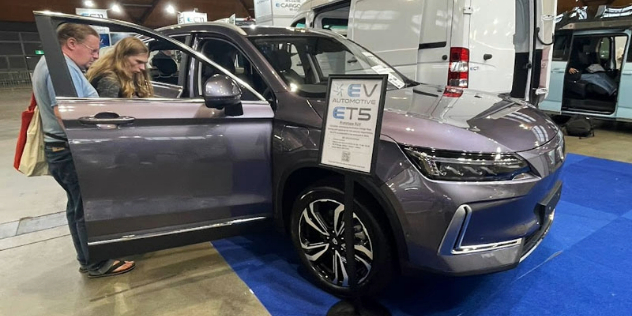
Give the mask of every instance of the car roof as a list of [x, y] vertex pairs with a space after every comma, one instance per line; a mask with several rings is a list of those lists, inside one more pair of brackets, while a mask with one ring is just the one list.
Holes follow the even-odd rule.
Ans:
[[233, 32], [245, 36], [286, 36], [307, 35], [326, 35], [331, 36], [337, 34], [330, 31], [288, 27], [266, 26], [253, 25], [240, 27], [235, 25], [223, 22], [207, 22], [203, 23], [193, 23], [174, 25], [163, 27], [156, 30], [169, 35], [179, 33], [204, 32]]

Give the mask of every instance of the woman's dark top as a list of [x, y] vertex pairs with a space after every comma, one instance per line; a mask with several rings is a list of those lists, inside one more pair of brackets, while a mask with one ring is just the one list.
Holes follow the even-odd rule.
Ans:
[[99, 94], [99, 97], [110, 98], [120, 98], [124, 97], [120, 94], [122, 93], [120, 84], [118, 80], [114, 74], [104, 74], [96, 77], [90, 82]]

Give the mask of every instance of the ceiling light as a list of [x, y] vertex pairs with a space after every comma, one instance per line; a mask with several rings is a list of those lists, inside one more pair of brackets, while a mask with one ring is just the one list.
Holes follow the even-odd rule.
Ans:
[[112, 5], [111, 8], [112, 11], [119, 13], [122, 11], [120, 5], [119, 5], [115, 3], [115, 4]]
[[165, 9], [167, 13], [171, 14], [175, 14], [176, 12], [176, 10], [174, 6], [170, 4], [168, 5], [167, 5], [166, 9]]
[[90, 7], [90, 8], [95, 6], [94, 2], [90, 0], [86, 0], [85, 2], [84, 0], [84, 6], [86, 7]]

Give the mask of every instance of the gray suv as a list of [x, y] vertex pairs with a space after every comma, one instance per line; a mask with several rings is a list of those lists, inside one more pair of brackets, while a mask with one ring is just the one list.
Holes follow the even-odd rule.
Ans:
[[[420, 84], [407, 79], [366, 49], [329, 31], [251, 26], [242, 28], [222, 23], [187, 24], [153, 30], [126, 22], [37, 11], [35, 16], [72, 151], [83, 196], [91, 257], [97, 259], [130, 255], [253, 232], [276, 226], [289, 235], [313, 282], [336, 295], [348, 295], [348, 277], [345, 250], [335, 242], [343, 233], [343, 179], [340, 173], [319, 167], [319, 144], [329, 74], [388, 74], [389, 79], [375, 176], [359, 177], [354, 211], [355, 253], [359, 290], [366, 293], [382, 289], [395, 274], [415, 268], [453, 275], [481, 274], [513, 268], [534, 250], [549, 230], [561, 192], [560, 172], [565, 156], [563, 133], [547, 116], [528, 103], [495, 95]], [[109, 40], [131, 35], [139, 37], [148, 44], [156, 98], [136, 99], [77, 98], [54, 32], [57, 26], [68, 21], [110, 28]], [[168, 51], [172, 59], [151, 60], [159, 51]]]

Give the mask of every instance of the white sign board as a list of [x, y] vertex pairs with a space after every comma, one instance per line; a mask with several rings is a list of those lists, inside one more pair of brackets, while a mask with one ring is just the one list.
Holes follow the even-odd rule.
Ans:
[[271, 1], [273, 0], [254, 0], [254, 2], [255, 18], [258, 20], [262, 18], [267, 17], [272, 15], [272, 6]]
[[306, 0], [254, 0], [255, 17], [258, 25], [290, 26], [293, 17], [297, 14], [300, 7]]
[[287, 16], [291, 17], [295, 16], [304, 0], [273, 0], [273, 6], [272, 10], [273, 10], [275, 16]]
[[178, 24], [195, 23], [200, 23], [207, 22], [207, 13], [203, 13], [192, 11], [186, 11], [184, 12], [178, 13]]
[[[99, 18], [107, 19], [108, 18], [107, 14], [107, 10], [103, 9], [98, 9], [80, 8], [76, 8], [76, 15], [92, 17]], [[109, 33], [109, 28], [105, 27], [95, 26], [92, 27], [100, 34], [105, 34]]]
[[375, 158], [377, 150], [376, 143], [379, 139], [383, 107], [387, 81], [387, 75], [343, 76], [330, 76], [328, 95], [328, 102], [321, 143], [321, 149], [320, 164], [351, 171], [369, 174], [374, 171]]

